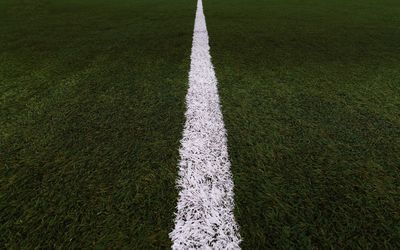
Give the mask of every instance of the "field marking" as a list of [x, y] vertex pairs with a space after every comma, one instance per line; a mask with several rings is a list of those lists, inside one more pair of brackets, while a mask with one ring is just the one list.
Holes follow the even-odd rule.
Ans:
[[187, 110], [185, 114], [186, 119], [180, 151], [179, 176], [177, 183], [179, 191], [179, 197], [174, 229], [170, 234], [174, 249], [240, 249], [239, 244], [241, 240], [237, 224], [233, 215], [234, 203], [233, 184], [228, 154], [226, 132], [220, 107], [216, 78], [209, 51], [209, 41], [203, 9], [202, 0], [198, 0], [192, 46], [191, 59], [191, 65], [189, 75], [189, 87], [186, 97]]

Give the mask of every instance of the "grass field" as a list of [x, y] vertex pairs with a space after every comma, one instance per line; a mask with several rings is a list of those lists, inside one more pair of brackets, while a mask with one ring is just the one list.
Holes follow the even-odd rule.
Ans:
[[[1, 0], [0, 8], [0, 248], [91, 248], [166, 249], [171, 245], [168, 235], [172, 228], [177, 198], [176, 181], [179, 143], [185, 119], [185, 104], [196, 1], [167, 0]], [[235, 187], [235, 214], [243, 240], [242, 249], [400, 249], [400, 2], [393, 0], [302, 0], [203, 0], [210, 40], [211, 54], [217, 75]]]
[[236, 213], [244, 240], [242, 247], [248, 249], [273, 248], [366, 249], [391, 248], [400, 248], [400, 44], [400, 2], [389, 0], [378, 1], [364, 0], [345, 1], [341, 0], [320, 1], [276, 0], [260, 1], [222, 0], [218, 1], [206, 1], [205, 8], [211, 41], [213, 59], [219, 81], [225, 122], [227, 128], [235, 187]]
[[80, 1], [7, 1], [1, 1], [0, 27], [2, 35], [0, 57], [0, 182], [0, 248], [50, 248], [62, 246], [66, 248], [89, 247], [137, 248], [142, 249], [164, 248], [170, 245], [168, 234], [173, 225], [173, 215], [176, 204], [175, 184], [179, 142], [184, 120], [186, 86], [195, 8], [195, 2], [154, 0]]

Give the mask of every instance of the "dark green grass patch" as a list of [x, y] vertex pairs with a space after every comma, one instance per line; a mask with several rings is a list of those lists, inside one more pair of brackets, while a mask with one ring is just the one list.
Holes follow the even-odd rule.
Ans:
[[367, 0], [346, 1], [342, 0], [319, 1], [315, 0], [273, 0], [253, 1], [231, 0], [227, 1], [205, 1], [205, 8], [211, 43], [211, 52], [216, 69], [228, 137], [235, 187], [236, 214], [244, 240], [242, 245], [244, 249], [263, 249], [268, 248], [291, 249], [332, 249], [395, 249], [400, 247], [400, 8], [400, 2], [392, 0], [377, 1]]
[[0, 2], [0, 234], [0, 248], [78, 248], [91, 247], [152, 249], [169, 247], [168, 234], [172, 225], [176, 199], [175, 184], [179, 142], [184, 120], [184, 98], [186, 91], [195, 2], [179, 0], [169, 1], [162, 0], [72, 1], [7, 1]]

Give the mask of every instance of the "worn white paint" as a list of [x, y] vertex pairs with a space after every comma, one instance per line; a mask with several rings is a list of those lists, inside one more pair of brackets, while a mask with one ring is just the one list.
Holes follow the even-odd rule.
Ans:
[[191, 58], [191, 66], [189, 74], [189, 87], [186, 99], [187, 109], [186, 114], [186, 121], [181, 142], [179, 170], [179, 177], [177, 184], [179, 191], [179, 197], [175, 222], [175, 227], [170, 234], [174, 249], [239, 249], [240, 237], [233, 213], [234, 203], [233, 184], [227, 147], [226, 132], [221, 111], [217, 87], [217, 81], [211, 60], [208, 34], [203, 9], [202, 0], [198, 0], [193, 39]]

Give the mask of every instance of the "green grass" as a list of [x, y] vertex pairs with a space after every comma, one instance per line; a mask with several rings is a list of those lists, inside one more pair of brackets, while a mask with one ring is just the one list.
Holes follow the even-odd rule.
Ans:
[[317, 0], [228, 0], [212, 1], [206, 0], [204, 4], [211, 44], [211, 52], [218, 79], [228, 137], [235, 187], [236, 214], [244, 240], [242, 245], [244, 249], [400, 249], [400, 45], [400, 2], [393, 0], [356, 0], [352, 1], [338, 0], [321, 1]]
[[[0, 8], [0, 248], [106, 248], [151, 249], [170, 248], [168, 234], [172, 228], [177, 194], [175, 187], [179, 142], [183, 127], [190, 52], [196, 1], [183, 0], [1, 0]], [[204, 1], [213, 59], [216, 69], [229, 143], [235, 186], [236, 217], [241, 227], [244, 249], [400, 249], [400, 3], [396, 0], [229, 0]]]
[[0, 236], [0, 248], [30, 249], [37, 248], [122, 248], [153, 249], [170, 247], [168, 235], [172, 226], [177, 194], [175, 187], [179, 142], [183, 128], [189, 59], [195, 9], [195, 3], [182, 0], [116, 0], [110, 1], [90, 0], [24, 1], [2, 0], [0, 4]]

